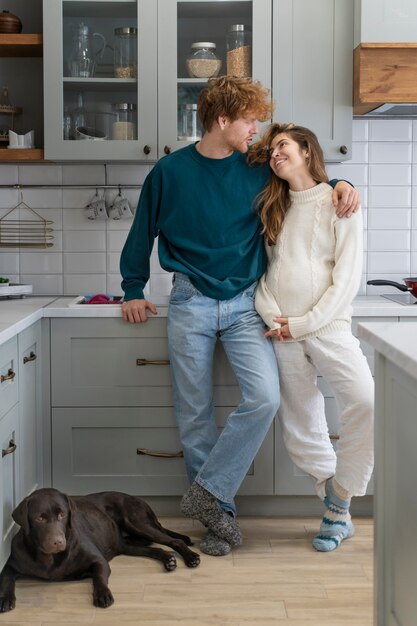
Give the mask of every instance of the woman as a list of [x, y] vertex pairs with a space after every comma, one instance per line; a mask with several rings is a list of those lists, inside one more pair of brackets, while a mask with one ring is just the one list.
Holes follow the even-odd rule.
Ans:
[[[273, 124], [254, 147], [250, 159], [252, 163], [268, 160], [273, 173], [270, 181], [258, 198], [259, 209], [269, 262], [267, 271], [258, 284], [255, 305], [269, 329], [264, 335], [272, 338], [279, 369], [282, 399], [279, 413], [286, 445], [292, 461], [315, 479], [317, 493], [324, 501], [326, 509], [318, 534], [313, 541], [314, 547], [321, 552], [338, 548], [342, 540], [352, 536], [354, 530], [349, 511], [351, 497], [364, 495], [373, 469], [373, 381], [367, 362], [351, 329], [351, 303], [357, 292], [361, 278], [363, 226], [360, 212], [347, 219], [336, 217], [331, 199], [332, 193], [325, 170], [322, 150], [314, 133], [303, 127], [290, 124]], [[329, 438], [324, 409], [324, 399], [316, 384], [317, 373], [324, 376], [334, 391], [340, 410], [340, 438], [335, 452]]]

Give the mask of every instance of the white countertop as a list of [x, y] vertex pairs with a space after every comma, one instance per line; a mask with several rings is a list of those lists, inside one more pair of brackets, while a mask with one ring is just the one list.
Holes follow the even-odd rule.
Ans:
[[[74, 302], [74, 296], [60, 297], [29, 297], [21, 299], [0, 300], [0, 345], [42, 317], [52, 318], [57, 317], [69, 317], [73, 318], [90, 317], [121, 317], [121, 304], [109, 305], [79, 305], [73, 308], [68, 305]], [[380, 296], [358, 296], [353, 303], [353, 316], [358, 317], [415, 317], [417, 323], [417, 305], [403, 306]], [[162, 304], [155, 301], [154, 303], [157, 308], [159, 317], [166, 317], [167, 313], [166, 299]]]
[[417, 324], [401, 324], [386, 322], [379, 322], [377, 323], [360, 323], [358, 326], [358, 333], [359, 337], [371, 345], [373, 348], [417, 380]]

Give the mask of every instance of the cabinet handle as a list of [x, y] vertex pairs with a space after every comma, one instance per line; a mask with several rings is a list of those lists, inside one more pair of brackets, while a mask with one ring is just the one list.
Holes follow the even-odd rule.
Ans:
[[1, 384], [2, 383], [9, 380], [13, 380], [16, 375], [16, 374], [11, 368], [7, 371], [9, 372], [5, 375], [1, 375], [0, 380]]
[[340, 436], [338, 435], [331, 435], [329, 436], [330, 440], [339, 440], [340, 438]]
[[348, 149], [347, 146], [343, 145], [341, 146], [340, 147], [340, 152], [344, 155], [346, 155], [348, 153]]
[[145, 448], [137, 448], [137, 455], [145, 455], [154, 457], [167, 458], [183, 458], [184, 456], [183, 452], [181, 451], [180, 451], [176, 453], [167, 453], [161, 452], [151, 451]]
[[12, 438], [9, 442], [9, 447], [5, 449], [2, 449], [2, 458], [7, 455], [12, 454], [16, 451], [17, 447], [17, 446]]
[[145, 145], [143, 148], [143, 151], [145, 155], [146, 155], [150, 154], [151, 150], [151, 149], [149, 145]]
[[150, 360], [143, 358], [139, 358], [135, 361], [137, 366], [156, 365], [169, 365], [170, 361], [166, 359], [154, 360]]
[[37, 359], [37, 355], [32, 351], [31, 351], [29, 356], [24, 356], [23, 359], [23, 363], [25, 364], [29, 362], [35, 361]]
[[171, 153], [171, 147], [166, 145], [164, 147], [164, 153], [167, 155]]

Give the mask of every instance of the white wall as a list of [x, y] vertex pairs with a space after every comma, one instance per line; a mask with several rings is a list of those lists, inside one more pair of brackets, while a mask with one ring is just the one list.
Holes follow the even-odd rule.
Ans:
[[[366, 280], [372, 278], [387, 278], [401, 281], [405, 276], [417, 275], [417, 122], [408, 120], [376, 120], [354, 119], [353, 159], [342, 164], [328, 164], [329, 177], [345, 178], [353, 183], [361, 193], [364, 218], [364, 271], [360, 294], [376, 294], [396, 291], [388, 287], [379, 288], [366, 286]], [[53, 220], [54, 247], [47, 249], [12, 249], [0, 248], [0, 275], [9, 277], [15, 282], [32, 283], [36, 295], [75, 295], [87, 293], [105, 293], [120, 294], [119, 255], [131, 224], [131, 219], [118, 221], [108, 220], [102, 222], [86, 220], [84, 208], [96, 189], [23, 189], [23, 201], [45, 218]], [[0, 166], [0, 185], [16, 184], [82, 184], [103, 185], [105, 181], [104, 165], [4, 164]], [[123, 184], [141, 185], [150, 169], [148, 165], [123, 164], [119, 165], [107, 165], [107, 184], [119, 184], [134, 208], [141, 189], [124, 190]], [[150, 298], [159, 301], [168, 295], [171, 283], [170, 276], [159, 267], [155, 247], [152, 257], [152, 273], [147, 293]], [[14, 189], [0, 189], [0, 217], [19, 202], [19, 192]], [[117, 189], [106, 192], [108, 202], [118, 193]]]

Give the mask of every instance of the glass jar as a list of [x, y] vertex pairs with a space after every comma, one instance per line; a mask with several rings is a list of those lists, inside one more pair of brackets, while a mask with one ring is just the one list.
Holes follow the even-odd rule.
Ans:
[[227, 74], [235, 76], [240, 78], [245, 77], [251, 77], [252, 73], [252, 34], [250, 30], [247, 26], [240, 24], [236, 24], [229, 27], [226, 38], [227, 56]]
[[121, 27], [114, 30], [114, 76], [120, 78], [137, 78], [137, 28], [133, 27]]
[[222, 62], [215, 54], [216, 44], [211, 42], [196, 42], [191, 44], [191, 51], [186, 60], [186, 65], [189, 76], [199, 78], [208, 78], [217, 76], [220, 70]]
[[200, 123], [199, 123], [197, 111], [197, 104], [186, 103], [186, 104], [181, 105], [180, 114], [180, 121], [178, 137], [180, 140], [189, 141], [198, 141], [202, 136]]
[[116, 121], [113, 122], [112, 127], [112, 140], [133, 140], [137, 138], [136, 131], [136, 105], [132, 103], [112, 103], [112, 111], [116, 116]]

